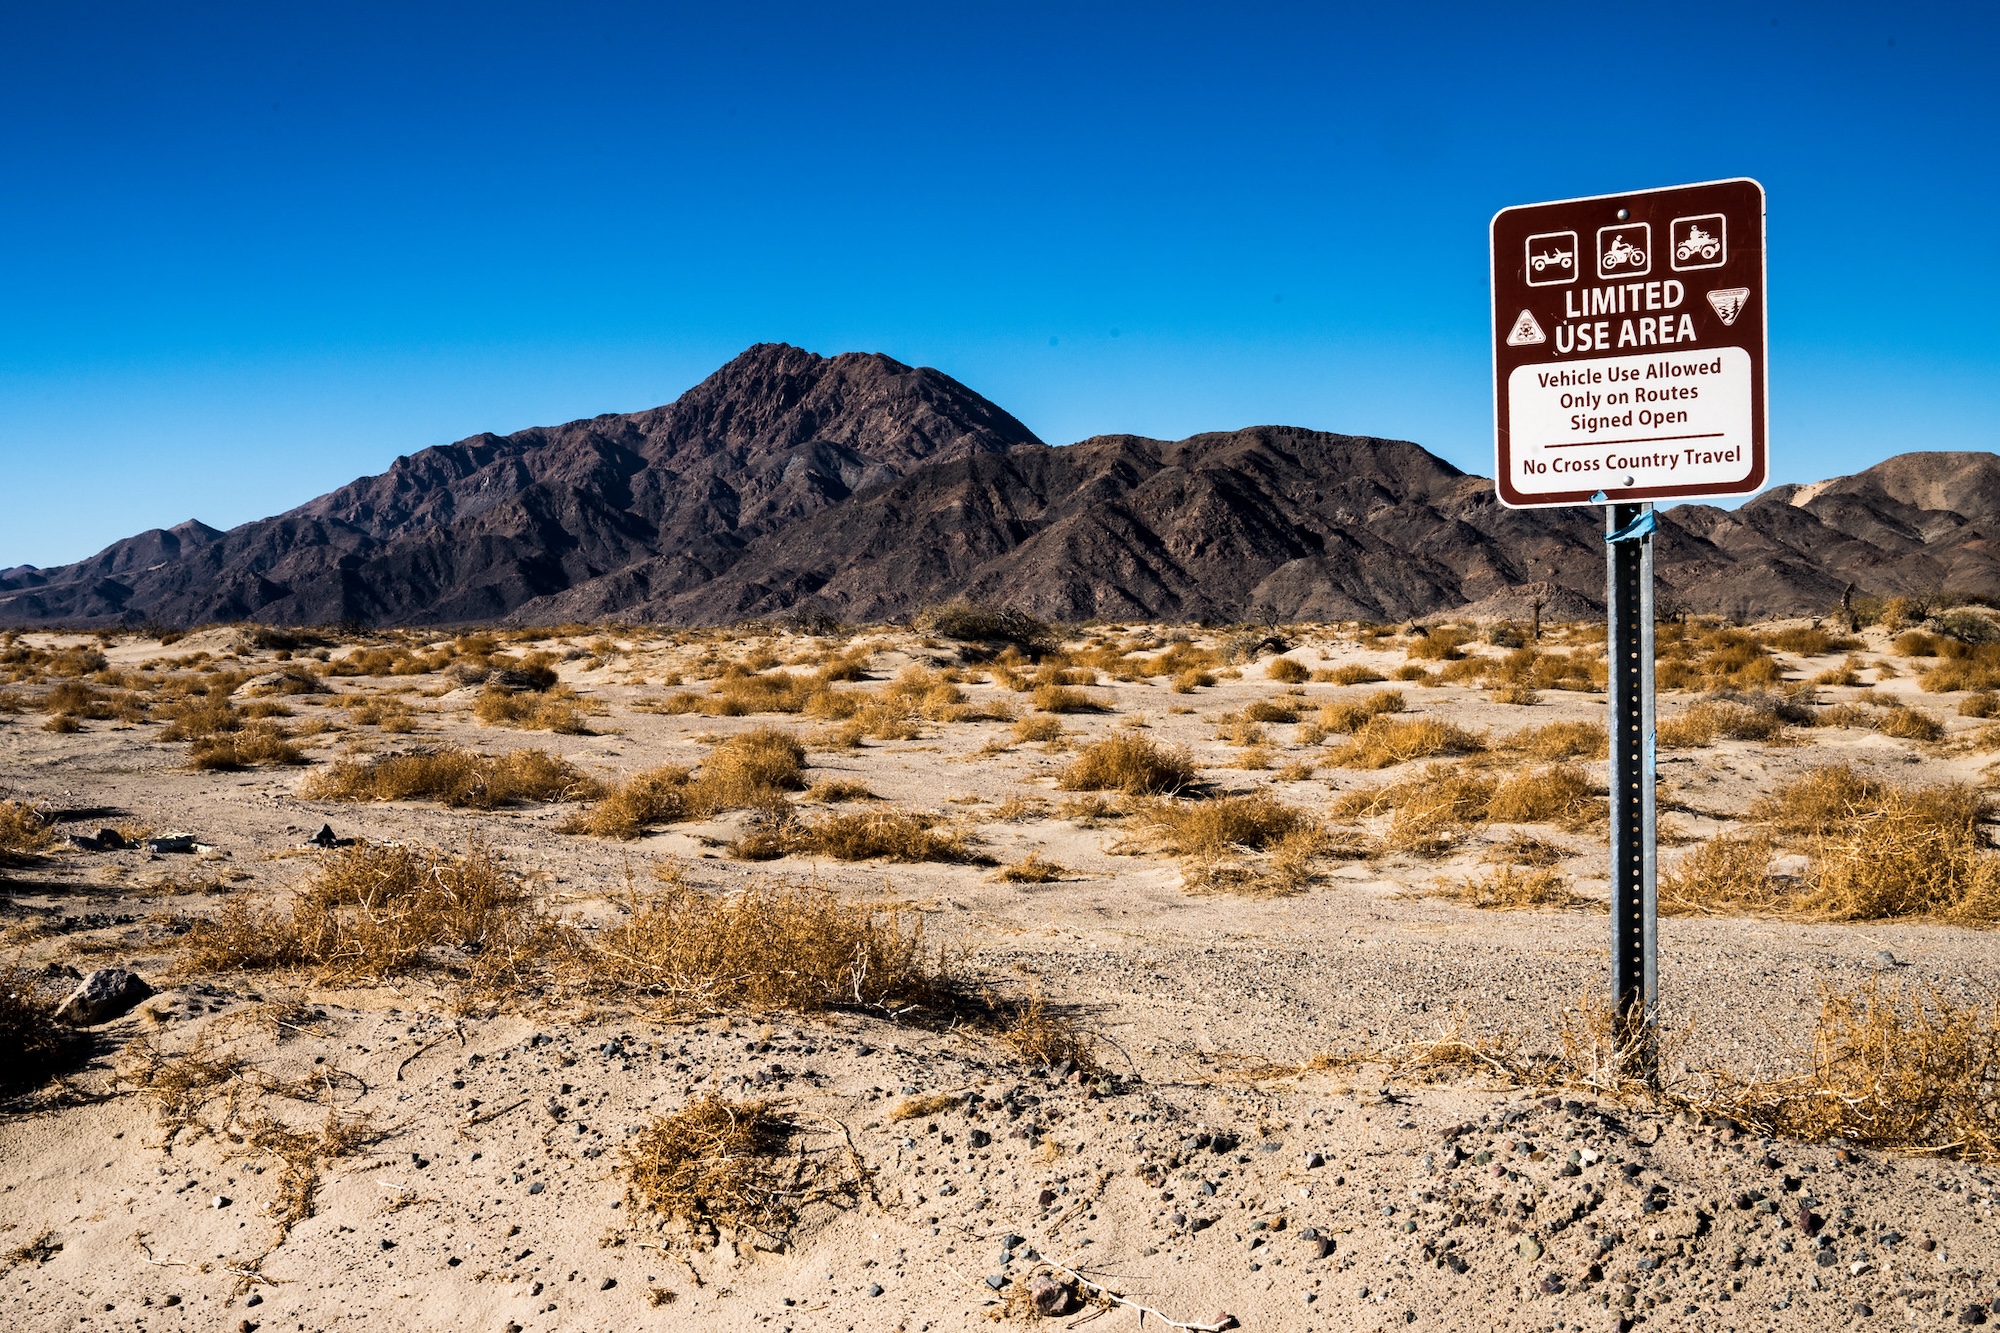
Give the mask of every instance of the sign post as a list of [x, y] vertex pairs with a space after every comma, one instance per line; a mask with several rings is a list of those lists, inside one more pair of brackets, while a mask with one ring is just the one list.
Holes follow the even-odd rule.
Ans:
[[1742, 179], [1505, 208], [1491, 222], [1497, 492], [1510, 508], [1596, 504], [1605, 508], [1611, 890], [1611, 999], [1620, 1029], [1620, 1051], [1639, 1077], [1656, 1078], [1657, 962], [1653, 562], [1656, 501], [1748, 495], [1763, 487], [1767, 474], [1764, 194], [1758, 182]]

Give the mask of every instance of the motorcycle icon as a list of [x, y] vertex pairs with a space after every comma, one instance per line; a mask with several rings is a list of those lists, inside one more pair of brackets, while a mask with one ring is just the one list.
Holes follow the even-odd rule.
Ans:
[[1540, 273], [1553, 264], [1567, 271], [1573, 264], [1573, 254], [1566, 251], [1557, 251], [1553, 253], [1532, 255], [1530, 262], [1533, 272]]
[[1721, 246], [1717, 238], [1706, 233], [1698, 226], [1693, 226], [1676, 250], [1676, 259], [1683, 263], [1697, 256], [1704, 260], [1714, 260], [1720, 252]]
[[1625, 267], [1643, 271], [1647, 264], [1647, 256], [1644, 250], [1632, 245], [1622, 236], [1615, 236], [1600, 256], [1600, 268], [1608, 272]]

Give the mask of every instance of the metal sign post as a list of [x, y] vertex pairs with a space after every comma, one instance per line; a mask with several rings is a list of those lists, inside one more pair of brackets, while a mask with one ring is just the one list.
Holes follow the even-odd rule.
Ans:
[[1653, 560], [1656, 520], [1652, 501], [1748, 495], [1763, 487], [1767, 474], [1764, 195], [1758, 182], [1740, 179], [1503, 209], [1491, 225], [1497, 494], [1509, 508], [1597, 504], [1606, 508], [1612, 997], [1629, 1074], [1656, 1078], [1657, 963]]
[[1628, 1071], [1648, 1080], [1656, 1075], [1657, 962], [1653, 558], [1654, 513], [1651, 504], [1612, 503], [1605, 506], [1607, 531], [1607, 634], [1611, 900], [1611, 993], [1620, 1032], [1620, 1054], [1637, 1068]]

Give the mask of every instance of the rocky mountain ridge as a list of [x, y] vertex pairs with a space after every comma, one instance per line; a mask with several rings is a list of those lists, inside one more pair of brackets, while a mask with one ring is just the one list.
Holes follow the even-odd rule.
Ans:
[[[616, 619], [702, 624], [807, 613], [851, 621], [889, 620], [956, 597], [1006, 604], [1051, 619], [1285, 620], [1404, 617], [1541, 600], [1557, 615], [1602, 606], [1601, 519], [1594, 509], [1504, 510], [1487, 479], [1464, 473], [1415, 444], [1271, 425], [1165, 441], [1116, 434], [1051, 448], [1009, 414], [942, 373], [859, 352], [826, 358], [780, 343], [751, 348], [669, 405], [432, 447], [281, 515], [222, 531], [194, 521], [136, 535], [65, 568], [0, 571], [0, 625], [186, 624], [245, 619], [294, 624], [537, 623]], [[1849, 584], [1874, 595], [1952, 590], [2000, 599], [2000, 562], [1985, 529], [2000, 527], [2000, 457], [1986, 453], [1907, 453], [1850, 477], [1773, 489], [1735, 510], [1688, 504], [1662, 515], [1658, 563], [1662, 598], [1692, 610], [1759, 616], [1824, 612]]]

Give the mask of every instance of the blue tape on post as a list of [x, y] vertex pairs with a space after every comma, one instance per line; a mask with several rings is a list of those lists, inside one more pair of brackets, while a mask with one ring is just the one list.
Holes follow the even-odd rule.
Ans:
[[1640, 540], [1652, 534], [1657, 527], [1656, 512], [1648, 508], [1631, 522], [1606, 537], [1606, 543], [1619, 543]]

